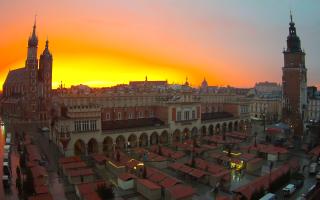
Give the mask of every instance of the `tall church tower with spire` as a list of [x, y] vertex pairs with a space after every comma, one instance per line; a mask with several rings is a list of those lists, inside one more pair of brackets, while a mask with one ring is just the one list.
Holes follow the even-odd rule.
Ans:
[[25, 65], [27, 75], [28, 79], [28, 84], [27, 91], [28, 89], [27, 95], [27, 99], [30, 104], [26, 109], [28, 109], [26, 113], [28, 118], [33, 119], [37, 118], [36, 114], [38, 105], [37, 104], [37, 96], [38, 90], [37, 86], [38, 72], [38, 61], [37, 56], [38, 42], [38, 38], [36, 34], [36, 20], [35, 20], [32, 33], [28, 41], [28, 46], [27, 57]]
[[49, 50], [49, 42], [47, 38], [45, 48], [43, 52], [40, 56], [39, 68], [38, 75], [38, 88], [39, 104], [40, 120], [46, 120], [48, 119], [51, 106], [50, 107], [51, 103], [52, 79], [52, 64], [53, 60], [51, 52]]
[[4, 116], [12, 116], [26, 120], [39, 122], [42, 124], [46, 124], [50, 120], [52, 85], [52, 64], [53, 60], [51, 52], [49, 50], [49, 42], [47, 39], [44, 51], [40, 56], [40, 60], [39, 62], [37, 53], [38, 49], [38, 37], [36, 31], [36, 21], [35, 19], [32, 32], [28, 40], [27, 56], [24, 68], [18, 68], [14, 70], [10, 70], [3, 85], [3, 99], [2, 104], [3, 108], [1, 111]]
[[283, 110], [282, 115], [283, 121], [289, 124], [293, 131], [295, 135], [299, 135], [303, 133], [304, 122], [304, 116], [306, 115], [307, 105], [307, 70], [305, 64], [305, 52], [301, 48], [301, 44], [300, 39], [297, 34], [295, 24], [292, 19], [292, 15], [290, 12], [289, 34], [287, 37], [287, 48], [283, 51], [284, 57], [284, 65], [282, 69], [283, 73], [282, 77], [283, 93]]

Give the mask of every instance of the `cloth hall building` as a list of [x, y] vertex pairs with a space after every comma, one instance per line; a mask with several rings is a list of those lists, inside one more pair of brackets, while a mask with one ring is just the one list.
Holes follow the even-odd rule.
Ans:
[[162, 144], [164, 145], [206, 135], [221, 134], [222, 132], [241, 131], [248, 131], [250, 118], [248, 101], [244, 98], [234, 94], [220, 93], [202, 93], [197, 90], [190, 87], [186, 84], [177, 89], [172, 89], [170, 85], [164, 82], [159, 82], [159, 88], [156, 82], [146, 80], [139, 83], [140, 87], [136, 87], [137, 81], [134, 86], [129, 85], [107, 89], [94, 89], [88, 94], [72, 92], [68, 89], [60, 88], [56, 90], [53, 98], [55, 114], [52, 125], [51, 139], [57, 144], [65, 155], [85, 155], [97, 153], [106, 153], [114, 151], [117, 149], [126, 150], [136, 147], [146, 147], [151, 145]]

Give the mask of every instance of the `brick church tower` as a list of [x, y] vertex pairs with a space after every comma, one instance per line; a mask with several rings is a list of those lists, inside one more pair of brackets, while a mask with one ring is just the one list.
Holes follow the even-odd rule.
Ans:
[[283, 112], [282, 114], [284, 122], [288, 123], [294, 132], [294, 135], [299, 135], [303, 133], [303, 124], [305, 113], [307, 109], [307, 70], [305, 66], [305, 52], [301, 48], [300, 39], [297, 35], [295, 25], [295, 23], [293, 22], [291, 13], [290, 12], [289, 34], [287, 38], [287, 48], [283, 51], [284, 57], [284, 63], [282, 80], [283, 90]]
[[26, 108], [26, 112], [27, 118], [35, 120], [35, 119], [37, 119], [38, 102], [37, 104], [38, 98], [37, 100], [38, 92], [37, 84], [38, 74], [38, 61], [37, 56], [38, 42], [38, 38], [36, 34], [36, 21], [34, 24], [32, 33], [28, 41], [28, 48], [27, 57], [25, 65], [27, 76], [27, 89], [26, 98], [29, 104]]

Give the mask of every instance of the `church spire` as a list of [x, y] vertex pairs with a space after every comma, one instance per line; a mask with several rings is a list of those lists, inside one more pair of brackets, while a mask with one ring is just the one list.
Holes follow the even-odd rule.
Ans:
[[28, 45], [30, 47], [34, 46], [32, 47], [37, 47], [38, 43], [38, 38], [36, 34], [36, 15], [35, 18], [33, 28], [32, 34], [29, 38]]
[[44, 52], [43, 50], [42, 56], [45, 56], [52, 57], [52, 56], [49, 50], [49, 41], [47, 36]]

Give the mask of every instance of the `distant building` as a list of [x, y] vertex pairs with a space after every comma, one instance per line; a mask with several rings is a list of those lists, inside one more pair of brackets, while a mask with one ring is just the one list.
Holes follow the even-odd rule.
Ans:
[[311, 86], [313, 87], [308, 87], [308, 111], [307, 120], [310, 122], [320, 122], [320, 93], [318, 90], [317, 92], [317, 87]]
[[47, 39], [45, 48], [43, 52], [40, 56], [40, 60], [38, 61], [37, 53], [38, 47], [38, 38], [36, 34], [36, 24], [34, 24], [32, 34], [29, 38], [28, 43], [27, 60], [26, 58], [25, 67], [12, 70], [10, 70], [3, 85], [3, 97], [1, 101], [2, 107], [2, 115], [5, 117], [9, 117], [32, 121], [47, 121], [50, 117], [51, 94], [52, 88], [52, 55], [49, 50], [49, 43]]
[[281, 89], [282, 91], [281, 85], [277, 84], [278, 83], [271, 82], [265, 81], [267, 82], [262, 82], [256, 83], [254, 88], [256, 92], [259, 96], [262, 95], [277, 95], [281, 96]]
[[282, 117], [283, 121], [287, 123], [293, 130], [295, 135], [302, 134], [304, 125], [303, 123], [305, 119], [307, 108], [307, 70], [305, 66], [305, 52], [301, 48], [300, 39], [296, 32], [295, 24], [292, 19], [292, 15], [290, 15], [291, 18], [289, 30], [289, 34], [287, 38], [287, 48], [283, 51], [284, 57], [284, 61], [282, 81], [283, 91], [283, 110]]
[[167, 87], [168, 85], [167, 81], [148, 81], [148, 79], [146, 75], [145, 81], [130, 81], [129, 83], [129, 87], [131, 87], [133, 89], [143, 88], [147, 89], [154, 88], [163, 89]]

